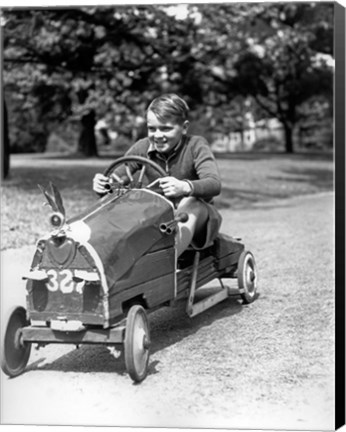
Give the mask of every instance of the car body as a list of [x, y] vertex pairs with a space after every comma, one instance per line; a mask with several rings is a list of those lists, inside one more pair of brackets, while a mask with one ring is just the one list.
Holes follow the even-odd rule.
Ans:
[[[161, 307], [170, 305], [178, 299], [187, 299], [186, 313], [192, 317], [228, 297], [230, 293], [228, 288], [221, 283], [223, 278], [238, 278], [239, 293], [246, 304], [256, 299], [257, 271], [254, 257], [239, 240], [220, 233], [212, 246], [200, 251], [190, 248], [177, 259], [175, 227], [187, 215], [177, 215], [173, 202], [149, 187], [117, 187], [80, 215], [66, 221], [61, 197], [55, 186], [51, 184], [51, 190], [42, 189], [54, 211], [50, 218], [54, 230], [38, 241], [30, 269], [24, 277], [27, 281], [27, 309], [15, 307], [10, 313], [3, 342], [1, 366], [8, 376], [16, 376], [25, 369], [33, 342], [39, 345], [54, 343], [124, 345], [126, 369], [134, 381], [140, 382], [146, 377], [150, 351], [150, 334], [147, 313]], [[215, 279], [220, 281], [220, 288], [217, 292], [198, 302], [194, 301], [196, 290]], [[131, 162], [133, 158], [120, 158], [118, 163]]]

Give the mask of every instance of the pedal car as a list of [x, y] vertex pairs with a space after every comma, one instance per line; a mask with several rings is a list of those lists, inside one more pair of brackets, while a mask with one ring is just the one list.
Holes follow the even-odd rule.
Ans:
[[[67, 221], [60, 193], [54, 185], [50, 183], [50, 189], [41, 188], [53, 210], [49, 218], [54, 230], [39, 240], [30, 269], [25, 276], [27, 310], [19, 306], [11, 310], [2, 341], [1, 368], [9, 377], [17, 376], [25, 370], [33, 343], [40, 347], [50, 343], [80, 344], [101, 344], [123, 348], [126, 370], [135, 382], [141, 382], [147, 375], [151, 341], [147, 313], [160, 307], [172, 305], [175, 300], [187, 299], [186, 312], [191, 318], [228, 297], [231, 290], [221, 282], [223, 278], [235, 278], [243, 303], [250, 303], [256, 299], [257, 273], [254, 257], [239, 240], [220, 233], [212, 246], [199, 252], [190, 248], [177, 259], [176, 253], [175, 234], [177, 223], [187, 218], [186, 214], [175, 214], [174, 203], [155, 190], [154, 183], [143, 186], [146, 170], [149, 165], [157, 171], [158, 177], [167, 175], [158, 165], [147, 159], [133, 156], [116, 159], [103, 173], [113, 179], [114, 170], [120, 166], [125, 167], [130, 182], [125, 187], [116, 182], [110, 185], [110, 192], [82, 214]], [[195, 301], [195, 291], [214, 279], [219, 281], [219, 290], [200, 301]], [[127, 166], [132, 163], [140, 164], [141, 170], [135, 179]]]

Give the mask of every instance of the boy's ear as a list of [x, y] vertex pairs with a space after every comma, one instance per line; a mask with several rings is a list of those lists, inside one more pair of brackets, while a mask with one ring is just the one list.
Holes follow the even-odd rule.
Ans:
[[189, 122], [187, 119], [183, 124], [183, 134], [186, 134], [189, 126]]

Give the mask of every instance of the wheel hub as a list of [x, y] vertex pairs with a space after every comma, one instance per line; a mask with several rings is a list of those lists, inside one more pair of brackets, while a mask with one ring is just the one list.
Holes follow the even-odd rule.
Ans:
[[149, 338], [145, 335], [143, 337], [143, 346], [144, 350], [148, 350], [150, 347], [151, 343]]
[[24, 346], [24, 342], [22, 333], [22, 329], [20, 328], [16, 330], [14, 337], [14, 345], [17, 350], [22, 349]]
[[254, 270], [249, 268], [246, 275], [247, 276], [246, 279], [249, 284], [252, 284], [254, 282], [256, 275], [255, 277], [255, 272], [253, 271]]

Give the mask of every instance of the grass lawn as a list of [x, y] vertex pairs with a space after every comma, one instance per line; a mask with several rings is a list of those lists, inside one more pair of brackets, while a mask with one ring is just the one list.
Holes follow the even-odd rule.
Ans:
[[[46, 185], [52, 180], [61, 191], [68, 219], [77, 214], [97, 199], [92, 190], [92, 178], [96, 172], [101, 172], [115, 159], [108, 157], [104, 157], [87, 159], [45, 154], [31, 154], [29, 155], [11, 155], [11, 177], [2, 182], [1, 207], [1, 250], [34, 244], [38, 238], [51, 230], [47, 219], [51, 208], [43, 205], [45, 200], [36, 184]], [[297, 154], [293, 155], [277, 154], [237, 154], [216, 157], [223, 182], [222, 194], [216, 199], [216, 206], [221, 210], [225, 208], [247, 208], [276, 199], [333, 190], [334, 167], [332, 154]]]

